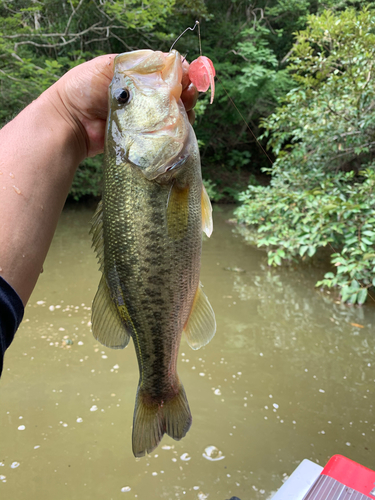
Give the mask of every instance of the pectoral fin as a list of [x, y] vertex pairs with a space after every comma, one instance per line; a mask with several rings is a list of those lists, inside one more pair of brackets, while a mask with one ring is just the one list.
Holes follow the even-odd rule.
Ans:
[[121, 318], [118, 310], [110, 295], [109, 289], [104, 276], [102, 276], [92, 307], [92, 329], [94, 337], [105, 346], [113, 348], [122, 348], [126, 347], [130, 340], [130, 336]]
[[167, 221], [168, 235], [175, 240], [182, 239], [186, 234], [188, 226], [189, 206], [189, 187], [182, 188], [178, 187], [176, 183], [174, 183], [171, 188], [169, 195], [167, 209]]
[[199, 285], [195, 296], [191, 312], [188, 320], [184, 328], [188, 343], [192, 349], [196, 350], [210, 342], [214, 335], [216, 330], [216, 324], [214, 312], [206, 296]]
[[213, 230], [212, 207], [210, 200], [204, 185], [202, 187], [201, 201], [202, 217], [202, 229], [206, 234], [209, 238], [211, 235]]

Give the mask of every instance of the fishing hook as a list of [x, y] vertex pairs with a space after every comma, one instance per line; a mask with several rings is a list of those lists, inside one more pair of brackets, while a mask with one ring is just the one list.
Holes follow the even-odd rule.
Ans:
[[199, 21], [197, 20], [196, 19], [194, 27], [191, 28], [191, 27], [186, 28], [178, 37], [174, 42], [171, 47], [170, 50], [171, 51], [180, 38], [189, 30], [194, 31], [197, 25], [199, 26]]

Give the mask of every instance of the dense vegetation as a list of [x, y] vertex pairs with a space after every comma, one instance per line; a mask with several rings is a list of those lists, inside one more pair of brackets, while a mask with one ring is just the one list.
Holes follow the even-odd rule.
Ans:
[[[0, 111], [0, 125], [8, 120], [71, 67], [102, 53], [114, 53], [143, 48], [159, 49], [167, 51], [178, 35], [188, 26], [193, 26], [195, 19], [200, 19], [203, 53], [214, 61], [218, 76], [215, 104], [209, 107], [207, 96], [199, 101], [196, 127], [202, 153], [204, 176], [212, 181], [211, 192], [216, 200], [232, 199], [259, 176], [262, 167], [269, 165], [269, 161], [256, 144], [254, 137], [259, 135], [259, 120], [273, 112], [278, 102], [291, 88], [291, 80], [287, 69], [286, 58], [293, 44], [293, 33], [305, 26], [308, 14], [324, 7], [318, 0], [221, 0], [111, 0], [0, 0], [0, 84], [2, 103]], [[101, 158], [87, 160], [77, 174], [71, 195], [78, 199], [85, 194], [98, 195], [101, 166]], [[197, 32], [189, 32], [177, 43], [177, 48], [191, 60], [199, 55]], [[227, 95], [233, 100], [253, 132], [247, 126]], [[336, 4], [336, 0], [328, 0], [327, 6]]]
[[[99, 54], [149, 48], [167, 51], [177, 36], [196, 19], [200, 21], [203, 53], [214, 61], [218, 77], [215, 104], [210, 106], [208, 96], [202, 96], [197, 105], [196, 131], [200, 142], [203, 172], [210, 195], [215, 201], [240, 199], [241, 205], [237, 212], [238, 219], [254, 228], [254, 238], [258, 245], [267, 247], [269, 265], [279, 265], [285, 260], [312, 257], [319, 247], [330, 247], [333, 271], [326, 274], [320, 285], [339, 287], [343, 301], [363, 303], [372, 285], [375, 267], [374, 162], [375, 136], [374, 64], [375, 30], [375, 1], [327, 0], [104, 0], [0, 0], [0, 125], [7, 121], [70, 68]], [[71, 192], [73, 199], [100, 193], [101, 157], [86, 160], [79, 168]], [[177, 48], [191, 60], [200, 55], [197, 34], [188, 32], [178, 43]], [[255, 138], [259, 139], [266, 154]]]
[[375, 49], [375, 13], [367, 9], [357, 12], [352, 8], [339, 13], [324, 12], [319, 16], [309, 16], [306, 29], [298, 33], [288, 68], [295, 85], [273, 114], [263, 121], [264, 134], [276, 158], [272, 168], [267, 169], [272, 176], [269, 187], [251, 186], [241, 195], [242, 205], [237, 212], [238, 219], [258, 228], [255, 237], [258, 245], [268, 247], [268, 264], [280, 265], [282, 260], [314, 255], [318, 248], [329, 246], [333, 268], [317, 285], [339, 287], [342, 300], [351, 303], [365, 303], [369, 290], [375, 283], [374, 273], [375, 269], [375, 169], [375, 82], [373, 72]]

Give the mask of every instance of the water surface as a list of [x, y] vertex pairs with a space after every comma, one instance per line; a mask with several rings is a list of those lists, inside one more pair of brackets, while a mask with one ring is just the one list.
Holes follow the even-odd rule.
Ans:
[[100, 276], [88, 233], [92, 211], [85, 209], [68, 209], [63, 213], [41, 277], [26, 309], [24, 321], [7, 353], [0, 388], [0, 498], [9, 500], [156, 499], [206, 499], [225, 500], [235, 495], [242, 500], [270, 498], [303, 458], [307, 458], [324, 465], [332, 454], [341, 453], [375, 470], [375, 432], [373, 402], [374, 385], [375, 307], [344, 307], [313, 287], [323, 270], [310, 267], [269, 270], [263, 252], [248, 246], [227, 219], [231, 216], [230, 208], [218, 207], [214, 215], [214, 234], [204, 241], [201, 279], [217, 317], [217, 333], [210, 345], [193, 352], [183, 338], [178, 364], [180, 377], [185, 386], [193, 416], [193, 425], [186, 437], [178, 443], [165, 435], [159, 448], [149, 457], [134, 459], [131, 450], [131, 429], [138, 371], [133, 344], [119, 351], [106, 348], [97, 343], [90, 332], [90, 308]]

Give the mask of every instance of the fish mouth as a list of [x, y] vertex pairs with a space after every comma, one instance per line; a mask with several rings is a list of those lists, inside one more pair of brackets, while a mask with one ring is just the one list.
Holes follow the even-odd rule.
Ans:
[[122, 74], [131, 76], [135, 74], [146, 75], [158, 73], [170, 89], [170, 92], [177, 101], [179, 100], [182, 92], [182, 58], [178, 51], [173, 50], [168, 53], [146, 49], [120, 54], [115, 59], [115, 65]]
[[182, 90], [182, 86], [181, 82], [182, 78], [182, 59], [180, 55], [177, 51], [173, 50], [167, 54], [165, 60], [165, 66], [162, 72], [162, 77], [171, 89], [171, 93], [175, 98], [178, 103], [181, 96]]

